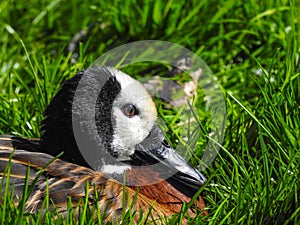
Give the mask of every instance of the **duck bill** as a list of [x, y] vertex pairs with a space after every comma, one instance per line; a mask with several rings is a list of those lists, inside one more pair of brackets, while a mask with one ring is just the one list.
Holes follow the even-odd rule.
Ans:
[[[139, 161], [143, 165], [151, 165], [155, 164], [154, 168], [164, 173], [168, 173], [169, 177], [171, 177], [184, 184], [193, 188], [198, 189], [207, 179], [197, 170], [193, 168], [170, 146], [162, 132], [157, 126], [154, 126], [146, 139], [136, 147], [135, 153], [132, 157], [135, 162]], [[156, 165], [158, 162], [160, 166]]]

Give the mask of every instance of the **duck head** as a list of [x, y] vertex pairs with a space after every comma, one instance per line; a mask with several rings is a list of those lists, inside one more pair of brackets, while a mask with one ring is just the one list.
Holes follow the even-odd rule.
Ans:
[[124, 172], [131, 170], [138, 166], [149, 166], [164, 178], [170, 177], [190, 188], [197, 190], [205, 181], [204, 176], [197, 170], [193, 168], [170, 146], [162, 132], [156, 125], [157, 111], [151, 98], [141, 83], [121, 71], [106, 67], [94, 66], [77, 74], [72, 78], [64, 82], [59, 91], [44, 112], [45, 119], [42, 124], [42, 132], [41, 145], [45, 152], [52, 155], [56, 155], [64, 151], [62, 158], [69, 161], [80, 165], [87, 166], [102, 172], [115, 179], [122, 180]]

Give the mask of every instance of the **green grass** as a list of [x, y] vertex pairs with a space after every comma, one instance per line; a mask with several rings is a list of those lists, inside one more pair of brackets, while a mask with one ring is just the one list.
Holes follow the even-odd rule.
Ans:
[[[183, 2], [170, 0], [163, 3], [158, 1], [116, 1], [112, 3], [96, 1], [29, 1], [2, 0], [0, 6], [0, 133], [17, 135], [27, 137], [39, 137], [39, 125], [42, 119], [42, 111], [57, 91], [61, 82], [72, 76], [81, 69], [87, 67], [104, 52], [117, 46], [132, 41], [150, 39], [170, 41], [181, 45], [197, 53], [211, 68], [225, 94], [227, 117], [225, 137], [218, 154], [213, 163], [203, 172], [208, 180], [203, 188], [209, 214], [203, 223], [208, 224], [300, 224], [300, 150], [300, 68], [299, 64], [300, 42], [300, 2], [296, 0], [237, 1], [213, 0]], [[40, 220], [41, 215], [28, 215], [19, 207], [13, 206], [11, 197], [7, 193], [5, 204], [0, 206], [0, 220], [4, 215], [12, 224], [18, 217], [20, 224], [28, 224], [31, 219], [36, 222]], [[97, 21], [80, 46], [77, 63], [71, 63], [71, 55], [67, 53], [67, 46], [73, 35]], [[64, 221], [60, 218], [54, 219], [55, 213], [46, 212], [45, 223], [72, 224], [77, 221]], [[170, 134], [175, 140], [180, 134], [176, 127], [176, 118], [171, 116], [165, 116], [175, 134]], [[145, 65], [126, 69], [134, 75], [149, 68]], [[202, 151], [199, 146], [191, 162], [196, 166]], [[200, 214], [191, 224], [202, 224]], [[202, 125], [207, 132], [210, 123], [204, 120]], [[160, 107], [160, 114], [166, 113]], [[171, 225], [177, 222], [171, 219]], [[158, 70], [161, 75], [164, 70]]]

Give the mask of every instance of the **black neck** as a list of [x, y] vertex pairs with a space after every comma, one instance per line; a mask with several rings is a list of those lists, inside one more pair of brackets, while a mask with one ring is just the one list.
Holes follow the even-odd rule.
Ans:
[[[72, 106], [75, 93], [82, 76], [88, 76], [88, 81], [86, 86], [82, 86], [85, 92], [92, 91], [97, 91], [98, 96], [96, 105], [91, 109], [91, 106], [87, 105], [83, 105], [76, 111], [82, 111], [82, 114], [87, 113], [91, 110], [95, 110], [95, 118], [98, 134], [101, 138], [101, 147], [107, 150], [111, 149], [110, 144], [112, 140], [113, 131], [113, 127], [111, 119], [111, 113], [113, 101], [119, 93], [121, 88], [120, 85], [107, 68], [93, 67], [85, 71], [77, 73], [74, 77], [64, 82], [57, 94], [46, 109], [44, 113], [45, 118], [42, 123], [42, 129], [41, 146], [44, 152], [55, 156], [63, 152], [62, 159], [84, 166], [90, 167], [79, 150], [73, 132], [73, 126], [74, 120], [78, 126], [80, 126], [87, 123], [81, 123], [85, 116], [74, 117], [72, 122]], [[93, 142], [91, 146], [97, 148], [98, 144], [96, 140], [90, 137], [86, 131], [89, 127], [80, 128], [82, 131], [81, 138], [87, 142]], [[96, 151], [101, 151], [102, 149], [92, 149]], [[106, 82], [103, 84], [100, 82]], [[97, 90], [101, 87], [101, 90]]]

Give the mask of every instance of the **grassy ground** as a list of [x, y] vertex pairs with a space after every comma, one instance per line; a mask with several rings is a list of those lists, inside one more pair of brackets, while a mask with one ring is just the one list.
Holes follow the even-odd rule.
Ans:
[[[64, 1], [60, 0], [34, 1], [11, 1], [1, 0], [0, 8], [0, 133], [32, 137], [39, 137], [39, 125], [42, 119], [42, 111], [59, 88], [60, 83], [91, 63], [104, 52], [117, 46], [132, 41], [150, 39], [165, 40], [180, 44], [197, 53], [211, 68], [225, 94], [227, 113], [226, 134], [221, 149], [212, 165], [203, 172], [208, 179], [204, 188], [209, 215], [205, 219], [205, 224], [300, 224], [300, 150], [300, 68], [299, 64], [300, 42], [300, 2], [296, 0], [237, 1], [213, 0], [183, 2], [170, 0], [163, 3], [156, 1], [115, 1], [108, 3], [97, 1]], [[71, 55], [66, 51], [73, 35], [94, 24], [78, 49], [79, 56], [75, 64], [71, 62]], [[5, 215], [6, 223], [28, 222], [30, 216], [20, 216], [21, 211], [8, 204], [0, 207], [0, 219]], [[47, 216], [46, 223], [51, 225], [53, 218]], [[202, 224], [200, 215], [193, 223]], [[19, 213], [20, 220], [14, 220]], [[65, 223], [59, 219], [58, 224]], [[34, 222], [38, 216], [33, 216]]]

